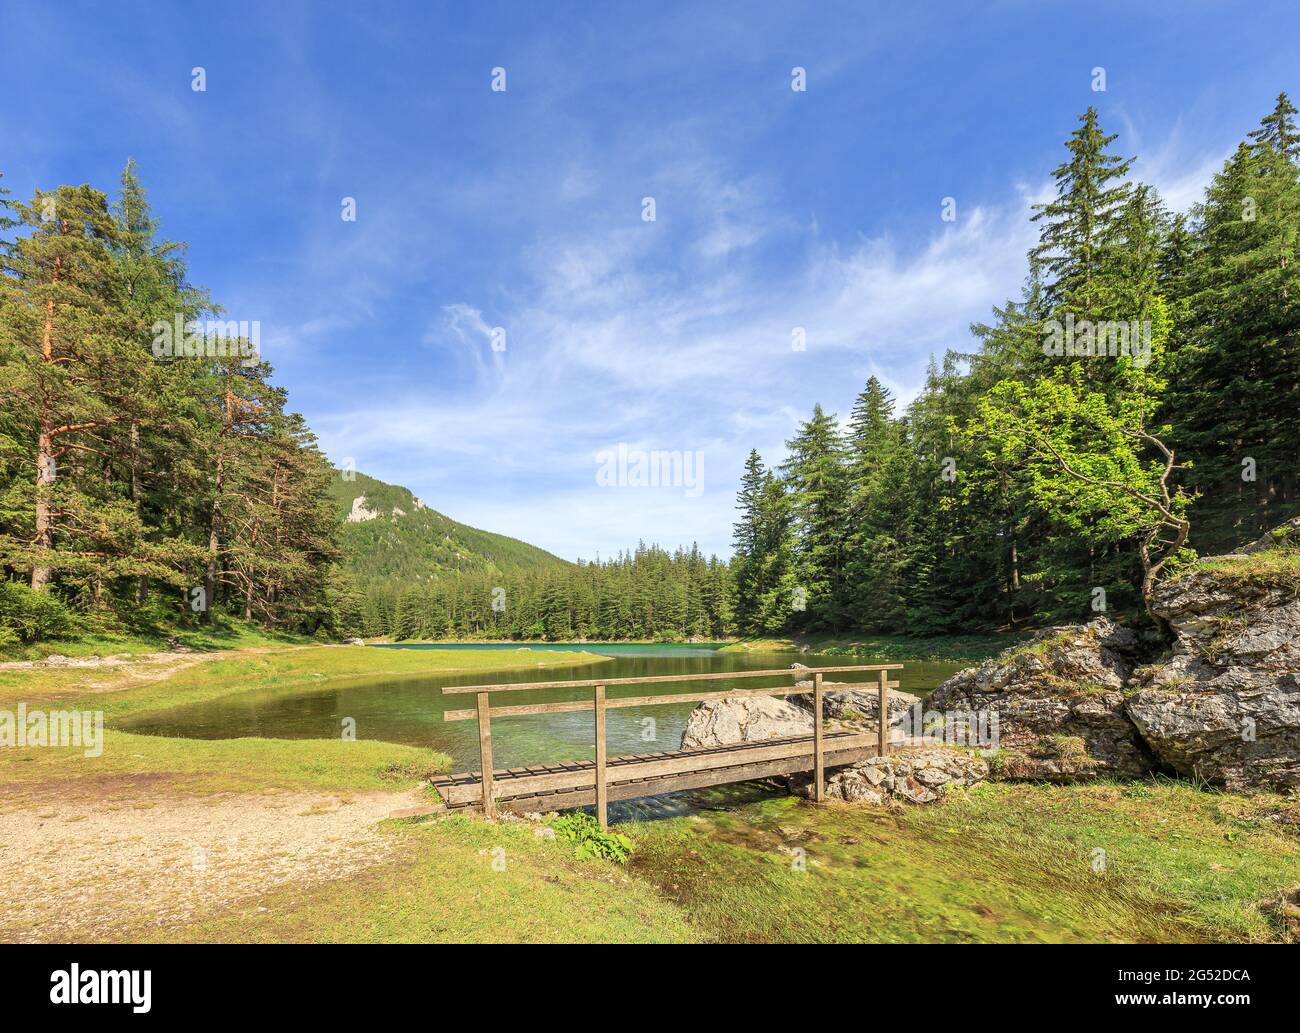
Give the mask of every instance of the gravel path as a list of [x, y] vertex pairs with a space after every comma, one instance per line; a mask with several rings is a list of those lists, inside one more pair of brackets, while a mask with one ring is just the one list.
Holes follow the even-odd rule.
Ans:
[[386, 860], [395, 848], [395, 837], [384, 835], [375, 824], [396, 809], [413, 806], [427, 799], [415, 790], [404, 792], [305, 792], [124, 800], [102, 803], [83, 801], [0, 806], [0, 883], [7, 889], [0, 913], [0, 942], [113, 940], [182, 922], [289, 883], [304, 886], [345, 876]]

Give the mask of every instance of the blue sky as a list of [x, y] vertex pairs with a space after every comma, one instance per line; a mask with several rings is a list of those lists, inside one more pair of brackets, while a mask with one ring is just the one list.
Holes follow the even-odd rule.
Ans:
[[[968, 345], [967, 325], [1019, 290], [1031, 234], [1027, 205], [1043, 196], [1077, 116], [1091, 103], [1170, 204], [1183, 209], [1282, 89], [1298, 94], [1300, 11], [1293, 3], [810, 3], [698, 4], [474, 3], [0, 3], [0, 172], [18, 195], [70, 181], [114, 189], [122, 163], [134, 155], [167, 237], [189, 241], [191, 274], [237, 319], [261, 320], [263, 352], [334, 460], [409, 488], [452, 518], [520, 537], [569, 558], [606, 556], [641, 539], [728, 553], [736, 481], [751, 446], [772, 462], [816, 400], [842, 416], [873, 372], [906, 401], [918, 390], [929, 355]], [[623, 443], [634, 449], [703, 453], [703, 490], [599, 486], [597, 453]], [[492, 351], [490, 328], [506, 328], [505, 352]], [[791, 90], [793, 67], [806, 68], [807, 91]], [[340, 218], [343, 197], [356, 198], [356, 222]], [[206, 70], [206, 92], [191, 90], [193, 67]], [[943, 198], [956, 200], [956, 222], [941, 220]], [[506, 91], [490, 89], [495, 67], [506, 69]], [[806, 350], [792, 348], [792, 328], [806, 328]], [[645, 196], [655, 198], [656, 221], [642, 220]], [[1105, 92], [1093, 91], [1093, 68], [1105, 68]]]

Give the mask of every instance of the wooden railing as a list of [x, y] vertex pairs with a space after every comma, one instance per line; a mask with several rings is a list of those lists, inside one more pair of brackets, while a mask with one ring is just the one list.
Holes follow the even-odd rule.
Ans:
[[[823, 674], [878, 671], [879, 725], [877, 747], [879, 755], [887, 754], [889, 745], [888, 690], [899, 688], [899, 682], [888, 680], [888, 672], [903, 669], [902, 663], [818, 668], [799, 667], [771, 670], [675, 675], [443, 687], [443, 695], [476, 694], [476, 708], [444, 712], [444, 721], [478, 719], [483, 809], [485, 816], [494, 818], [491, 718], [500, 717], [595, 711], [595, 780], [597, 816], [602, 828], [607, 828], [606, 751], [606, 710], [765, 695], [813, 695], [814, 800], [824, 801], [823, 702]], [[811, 688], [787, 687], [607, 698], [605, 690], [610, 686], [720, 680], [763, 677], [792, 676], [797, 680], [812, 675]], [[543, 689], [592, 687], [592, 700], [491, 707], [489, 693]]]

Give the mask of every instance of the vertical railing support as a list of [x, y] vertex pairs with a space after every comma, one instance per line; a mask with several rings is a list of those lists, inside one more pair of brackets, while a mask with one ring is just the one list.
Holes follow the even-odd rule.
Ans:
[[606, 757], [607, 746], [606, 728], [605, 685], [596, 685], [594, 695], [596, 772], [596, 803], [597, 817], [603, 831], [608, 829], [607, 812]]
[[482, 805], [485, 818], [491, 819], [495, 817], [495, 807], [493, 799], [493, 767], [491, 737], [489, 693], [480, 691], [477, 695], [477, 711], [482, 779]]
[[814, 729], [814, 801], [818, 803], [825, 802], [823, 737], [823, 725], [822, 674], [817, 672], [814, 676], [813, 703]]
[[888, 705], [889, 695], [888, 671], [882, 669], [879, 673], [878, 704], [879, 709], [878, 736], [878, 756], [884, 757], [888, 752], [889, 746], [889, 731], [890, 725]]

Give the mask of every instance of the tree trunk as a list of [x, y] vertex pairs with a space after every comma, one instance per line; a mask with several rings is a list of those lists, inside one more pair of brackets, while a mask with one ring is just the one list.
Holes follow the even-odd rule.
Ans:
[[[38, 552], [47, 555], [53, 544], [52, 525], [48, 492], [56, 477], [51, 431], [48, 423], [42, 420], [38, 437], [34, 545]], [[45, 591], [51, 578], [51, 569], [46, 558], [38, 558], [33, 561], [31, 576], [31, 586], [34, 591]]]
[[[131, 496], [137, 517], [143, 527], [142, 504], [142, 491], [140, 471], [140, 426], [138, 421], [132, 421], [130, 429], [131, 469]], [[135, 599], [137, 607], [143, 605], [146, 599], [148, 580], [146, 576], [140, 575], [137, 579], [135, 591]]]
[[216, 577], [219, 556], [222, 512], [221, 503], [224, 486], [224, 456], [219, 446], [216, 464], [214, 494], [210, 519], [210, 530], [208, 548], [208, 560], [204, 584], [204, 600], [205, 606], [200, 619], [205, 623], [210, 622], [212, 608], [215, 602]]
[[[53, 452], [53, 424], [47, 412], [42, 411], [38, 436], [34, 546], [43, 557], [34, 559], [31, 574], [31, 586], [34, 591], [45, 591], [51, 578], [51, 569], [48, 563], [48, 553], [53, 543], [48, 487], [55, 482], [56, 464]], [[53, 363], [53, 332], [56, 309], [52, 294], [47, 300], [42, 336], [41, 353], [43, 362]], [[58, 284], [61, 270], [61, 259], [56, 258], [52, 275], [51, 287]]]

